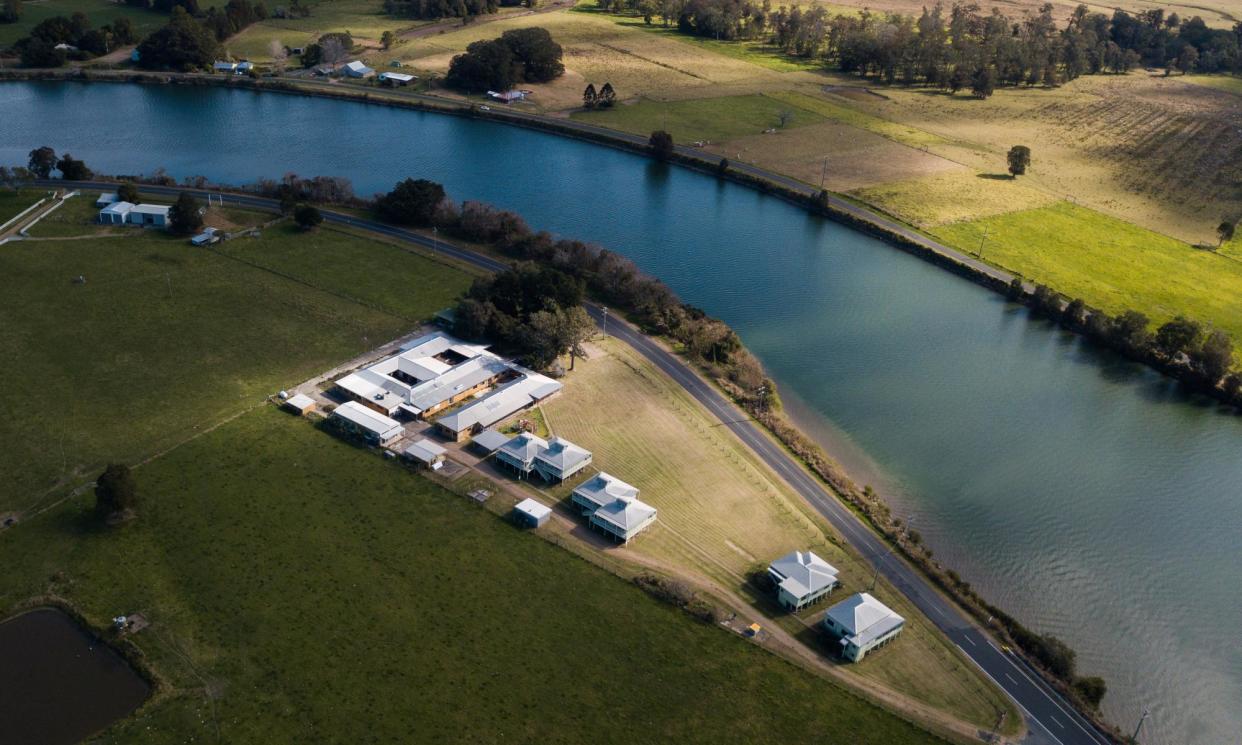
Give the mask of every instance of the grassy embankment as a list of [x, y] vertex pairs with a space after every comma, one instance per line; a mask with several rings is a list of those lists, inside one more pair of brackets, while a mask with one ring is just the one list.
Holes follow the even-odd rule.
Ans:
[[[778, 619], [785, 630], [822, 652], [822, 636], [811, 627], [828, 604], [869, 586], [873, 572], [832, 528], [730, 434], [716, 423], [679, 387], [628, 346], [605, 338], [589, 360], [579, 360], [562, 393], [544, 406], [550, 429], [594, 451], [594, 466], [640, 486], [643, 498], [661, 510], [658, 524], [629, 548], [643, 561], [693, 577]], [[886, 686], [904, 696], [986, 729], [995, 724], [999, 711], [1007, 711], [1006, 726], [1015, 732], [1021, 721], [1005, 697], [982, 678], [899, 592], [882, 581], [874, 592], [911, 621], [899, 642], [861, 664], [837, 668], [846, 675]], [[747, 573], [796, 548], [817, 552], [840, 570], [843, 587], [830, 600], [794, 617], [786, 614], [748, 582]], [[571, 484], [552, 491], [557, 498], [567, 498]]]
[[794, 741], [821, 738], [860, 743], [925, 743], [936, 739], [767, 653], [658, 603], [624, 582], [521, 531], [401, 468], [326, 435], [305, 422], [265, 406], [137, 469], [144, 500], [139, 520], [119, 531], [94, 529], [86, 498], [67, 504], [12, 532], [0, 546], [7, 579], [0, 593], [0, 607], [47, 590], [64, 595], [99, 624], [118, 612], [143, 611], [153, 623], [136, 640], [178, 693], [117, 726], [101, 741], [130, 743], [354, 741], [364, 721], [367, 741], [504, 742]]
[[14, 190], [0, 189], [0, 225], [4, 224], [43, 198], [47, 196], [47, 191], [38, 189], [18, 189]]
[[[1218, 251], [1204, 250], [1087, 208], [1051, 199], [1048, 195], [1007, 180], [975, 179], [984, 193], [969, 202], [927, 198], [938, 189], [920, 189], [917, 183], [860, 192], [862, 197], [918, 225], [935, 238], [972, 254], [982, 251], [984, 259], [1114, 314], [1133, 308], [1150, 316], [1154, 326], [1181, 314], [1226, 331], [1242, 353], [1242, 265], [1235, 242]], [[1005, 209], [1017, 200], [1040, 206], [1016, 211]], [[962, 204], [969, 204], [969, 213], [988, 215], [975, 219], [962, 219]]]
[[69, 17], [78, 12], [85, 13], [94, 29], [120, 18], [128, 18], [133, 26], [135, 34], [140, 38], [167, 24], [167, 14], [147, 9], [136, 8], [125, 4], [106, 0], [40, 0], [36, 2], [23, 2], [20, 21], [9, 24], [0, 24], [0, 51], [29, 34], [30, 30], [44, 20], [57, 16]]
[[[369, 240], [324, 229], [309, 237], [284, 225], [265, 230], [262, 237], [226, 243], [224, 253], [190, 247], [184, 238], [133, 228], [101, 228], [89, 224], [93, 195], [73, 198], [32, 232], [60, 236], [113, 232], [115, 237], [12, 242], [0, 254], [0, 268], [10, 287], [0, 300], [0, 340], [14, 362], [5, 390], [9, 413], [0, 424], [0, 469], [9, 474], [0, 509], [28, 507], [56, 483], [87, 477], [109, 460], [134, 462], [173, 445], [232, 414], [261, 402], [265, 396], [406, 332], [454, 298], [471, 280], [463, 271]], [[271, 266], [296, 280], [237, 261], [231, 255]], [[78, 274], [87, 277], [85, 286], [70, 282]]]

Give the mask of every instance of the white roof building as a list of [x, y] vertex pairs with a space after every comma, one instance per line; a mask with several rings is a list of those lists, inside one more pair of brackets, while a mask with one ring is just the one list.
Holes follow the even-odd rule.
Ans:
[[342, 66], [341, 69], [346, 76], [357, 78], [364, 78], [374, 74], [375, 71], [360, 61], [354, 60]]
[[584, 516], [588, 516], [589, 523], [623, 542], [627, 542], [655, 521], [657, 514], [656, 508], [638, 499], [639, 489], [607, 473], [601, 472], [572, 491], [571, 502], [582, 509]]
[[861, 661], [868, 652], [896, 637], [904, 626], [904, 619], [868, 593], [864, 592], [856, 594], [829, 608], [824, 617], [823, 624], [829, 632], [840, 637], [841, 655], [850, 661]]
[[445, 448], [425, 438], [421, 438], [408, 446], [403, 452], [406, 457], [421, 463], [434, 470], [439, 469], [442, 465], [447, 453]]
[[415, 80], [417, 76], [402, 73], [386, 72], [380, 72], [377, 78], [382, 82], [391, 82], [397, 85], [405, 85]]
[[124, 224], [130, 211], [134, 209], [135, 204], [125, 201], [115, 201], [100, 210], [98, 218], [100, 223], [105, 224]]
[[119, 195], [116, 193], [101, 193], [95, 202], [95, 206], [102, 208], [119, 201]]
[[516, 504], [514, 508], [515, 513], [528, 525], [532, 527], [538, 527], [548, 522], [553, 510], [529, 497]]
[[463, 439], [476, 426], [489, 427], [533, 404], [546, 399], [562, 389], [562, 384], [538, 373], [524, 371], [522, 377], [503, 386], [484, 397], [437, 421], [437, 426], [447, 435], [457, 440]]
[[404, 431], [400, 423], [356, 402], [351, 401], [341, 404], [331, 414], [345, 429], [361, 436], [370, 443], [382, 445], [400, 437]]
[[291, 409], [303, 414], [314, 409], [316, 405], [315, 400], [304, 394], [296, 394], [288, 399], [283, 403]]
[[786, 609], [795, 611], [807, 606], [826, 595], [838, 586], [838, 573], [837, 569], [812, 552], [795, 551], [776, 560], [769, 566], [768, 573], [777, 587], [778, 599]]
[[545, 480], [551, 483], [559, 483], [573, 476], [592, 462], [592, 453], [563, 438], [553, 437], [544, 449], [540, 450], [535, 456], [533, 467]]
[[521, 475], [529, 474], [533, 467], [534, 462], [539, 452], [547, 448], [548, 442], [531, 433], [520, 433], [503, 445], [496, 453], [497, 460], [511, 468]]
[[144, 204], [134, 205], [126, 215], [126, 221], [131, 224], [146, 225], [163, 227], [168, 225], [168, 215], [171, 207], [167, 205]]
[[236, 63], [225, 61], [216, 61], [213, 65], [213, 70], [227, 72], [232, 72], [236, 70], [238, 66]]
[[504, 446], [511, 438], [492, 429], [489, 429], [482, 432], [473, 438], [472, 443], [489, 454]]

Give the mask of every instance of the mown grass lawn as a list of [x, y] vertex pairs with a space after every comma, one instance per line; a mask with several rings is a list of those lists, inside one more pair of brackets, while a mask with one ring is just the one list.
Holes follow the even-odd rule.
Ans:
[[11, 531], [0, 545], [6, 580], [0, 588], [0, 608], [49, 589], [67, 597], [100, 625], [117, 613], [142, 611], [153, 624], [135, 639], [178, 692], [114, 727], [101, 741], [121, 743], [247, 742], [594, 743], [699, 742], [734, 743], [822, 741], [898, 745], [937, 739], [722, 630], [699, 624], [624, 582], [405, 470], [272, 407], [264, 406], [136, 470], [143, 501], [137, 521], [117, 531], [94, 529], [87, 498], [71, 503]]
[[1242, 96], [1242, 78], [1229, 75], [1188, 75], [1179, 77], [1185, 82], [1214, 88]]
[[[368, 239], [324, 230], [312, 238], [278, 228], [246, 241], [241, 251], [274, 267], [290, 269], [291, 279], [160, 232], [129, 228], [112, 237], [13, 242], [0, 253], [0, 268], [8, 290], [0, 295], [0, 343], [10, 359], [3, 393], [7, 415], [0, 420], [0, 470], [7, 474], [0, 509], [25, 507], [57, 482], [89, 475], [110, 460], [133, 462], [170, 446], [273, 393], [413, 329], [468, 285], [470, 276], [439, 263]], [[88, 280], [83, 286], [70, 281], [80, 274]], [[330, 273], [335, 281], [315, 284]]]
[[0, 225], [4, 224], [34, 204], [47, 195], [47, 191], [36, 189], [0, 189]]
[[785, 126], [796, 127], [825, 121], [819, 114], [797, 108], [768, 95], [737, 96], [671, 101], [644, 100], [635, 104], [619, 105], [603, 110], [574, 112], [572, 118], [623, 131], [644, 135], [661, 128], [671, 133], [676, 143], [683, 144], [697, 140], [718, 142], [741, 136], [758, 134], [769, 128], [780, 128], [780, 112], [787, 111], [793, 115]]
[[1114, 314], [1131, 308], [1149, 315], [1155, 326], [1179, 314], [1222, 329], [1232, 337], [1236, 347], [1242, 349], [1242, 261], [1188, 244], [1076, 205], [1062, 202], [1050, 206], [932, 228], [929, 233], [961, 249], [975, 254], [986, 231], [983, 254], [984, 259]]
[[140, 39], [168, 22], [168, 15], [157, 11], [137, 8], [108, 0], [37, 0], [37, 2], [23, 2], [21, 18], [17, 23], [0, 24], [0, 49], [6, 48], [29, 34], [30, 30], [43, 21], [56, 16], [69, 17], [78, 12], [84, 13], [95, 29], [122, 17], [128, 18], [133, 26], [135, 34]]

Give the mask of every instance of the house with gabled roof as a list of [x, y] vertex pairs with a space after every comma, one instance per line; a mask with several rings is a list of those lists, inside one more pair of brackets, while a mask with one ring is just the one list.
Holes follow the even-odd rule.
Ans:
[[778, 600], [782, 606], [791, 611], [798, 611], [821, 599], [839, 586], [837, 569], [812, 552], [794, 551], [772, 562], [768, 569], [768, 575], [776, 586]]
[[862, 660], [866, 654], [894, 639], [904, 627], [905, 620], [867, 592], [855, 594], [828, 609], [823, 620], [824, 629], [839, 639], [840, 653], [843, 658], [855, 662]]
[[548, 442], [547, 447], [537, 452], [532, 468], [548, 483], [560, 483], [575, 475], [592, 462], [592, 453], [561, 437], [553, 437]]

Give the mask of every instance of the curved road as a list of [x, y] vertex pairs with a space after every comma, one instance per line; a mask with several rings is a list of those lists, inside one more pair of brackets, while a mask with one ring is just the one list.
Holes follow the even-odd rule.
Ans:
[[[1029, 732], [1026, 742], [1035, 745], [1110, 745], [1114, 741], [1103, 735], [1017, 656], [998, 647], [994, 641], [912, 567], [890, 553], [888, 545], [848, 509], [815, 477], [775, 442], [742, 411], [676, 356], [645, 335], [613, 316], [607, 332], [633, 347], [686, 390], [691, 395], [827, 519], [873, 567], [878, 565], [885, 578], [909, 598], [959, 649], [1016, 702], [1027, 718]], [[324, 210], [325, 222], [353, 227], [403, 241], [488, 271], [504, 271], [506, 263], [376, 221]], [[173, 195], [186, 191], [204, 199], [210, 194], [213, 199], [264, 210], [278, 211], [278, 201], [258, 196], [219, 193], [187, 188], [143, 186], [143, 192]], [[38, 185], [113, 190], [116, 183], [44, 181]], [[602, 324], [604, 309], [592, 304], [587, 307], [595, 322]]]

